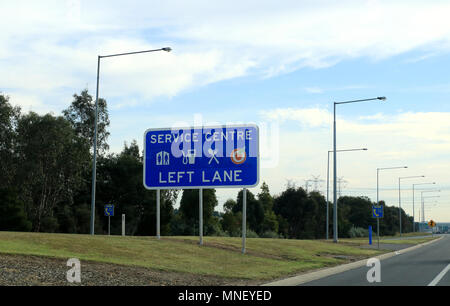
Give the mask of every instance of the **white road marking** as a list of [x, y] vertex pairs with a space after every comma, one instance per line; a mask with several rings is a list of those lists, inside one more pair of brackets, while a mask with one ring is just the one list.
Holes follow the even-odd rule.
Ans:
[[445, 275], [450, 269], [450, 264], [446, 266], [446, 268], [439, 273], [435, 278], [428, 286], [436, 286], [439, 282]]

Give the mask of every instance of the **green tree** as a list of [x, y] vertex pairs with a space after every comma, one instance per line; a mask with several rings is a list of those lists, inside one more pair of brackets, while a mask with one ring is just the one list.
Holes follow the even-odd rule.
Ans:
[[[194, 235], [194, 232], [198, 233], [199, 219], [199, 189], [185, 189], [183, 192], [179, 208], [181, 220], [185, 225], [184, 229], [185, 229], [184, 235]], [[203, 189], [203, 215], [204, 235], [214, 235], [215, 233], [214, 226], [217, 220], [213, 220], [214, 209], [218, 204], [215, 189]]]
[[[321, 238], [325, 230], [325, 200], [318, 192], [313, 192], [308, 195], [302, 187], [296, 188], [292, 186], [288, 186], [288, 188], [280, 195], [274, 199], [274, 212], [285, 220], [288, 222], [288, 238], [305, 239]], [[323, 215], [323, 224], [322, 219], [321, 215]]]
[[258, 199], [261, 203], [263, 207], [265, 212], [272, 211], [273, 207], [273, 198], [270, 193], [268, 185], [264, 182], [263, 182], [261, 186], [261, 190], [259, 194], [257, 195]]
[[[115, 204], [115, 217], [111, 218], [111, 229], [112, 233], [121, 233], [121, 215], [126, 214], [126, 233], [129, 235], [156, 235], [156, 191], [147, 191], [143, 185], [142, 158], [136, 141], [132, 141], [130, 145], [125, 144], [121, 154], [111, 154], [99, 158], [97, 186], [97, 203], [96, 207], [102, 232], [107, 232], [107, 220], [103, 213], [103, 208], [105, 204]], [[173, 214], [173, 205], [176, 200], [176, 193], [166, 190], [161, 191], [161, 234], [166, 235], [170, 234], [170, 225]]]
[[16, 152], [20, 166], [17, 173], [17, 184], [20, 188], [20, 196], [25, 204], [28, 217], [32, 222], [34, 231], [57, 231], [58, 223], [54, 215], [55, 209], [58, 204], [65, 203], [72, 204], [74, 192], [79, 188], [82, 177], [82, 166], [89, 158], [89, 149], [84, 141], [77, 136], [68, 121], [61, 117], [55, 117], [49, 114], [42, 116], [31, 112], [27, 115], [22, 116], [18, 122], [17, 133], [17, 148]]
[[240, 235], [241, 229], [240, 230], [241, 221], [238, 217], [238, 216], [233, 213], [233, 208], [237, 205], [236, 201], [232, 199], [228, 199], [224, 204], [223, 207], [225, 212], [222, 216], [221, 223], [222, 228], [224, 232], [225, 232], [230, 236], [236, 236]]
[[[247, 215], [246, 213], [248, 227], [259, 235], [263, 233], [264, 209], [261, 203], [256, 199], [254, 195], [251, 191], [247, 190]], [[236, 214], [240, 211], [242, 214], [243, 202], [243, 192], [244, 191], [240, 190], [237, 197], [237, 204], [233, 208], [233, 213]]]
[[262, 232], [278, 232], [278, 227], [279, 227], [277, 218], [273, 210], [273, 198], [270, 193], [268, 185], [264, 181], [261, 187], [261, 191], [258, 195], [258, 200], [263, 207], [264, 211], [264, 219], [262, 227]]
[[0, 187], [6, 188], [12, 186], [17, 164], [14, 156], [17, 135], [16, 132], [17, 123], [20, 117], [20, 107], [13, 107], [9, 102], [9, 97], [0, 94]]
[[24, 205], [19, 199], [17, 192], [10, 189], [0, 188], [0, 231], [27, 231], [31, 230], [31, 222], [27, 219], [26, 214], [24, 209]]
[[[73, 97], [74, 99], [69, 108], [63, 110], [64, 117], [70, 122], [78, 136], [86, 140], [89, 144], [90, 148], [93, 148], [95, 128], [95, 99], [89, 94], [87, 88], [78, 95], [74, 93]], [[100, 155], [107, 151], [110, 148], [106, 141], [110, 134], [107, 129], [110, 123], [106, 100], [99, 98], [98, 105], [98, 123], [97, 121], [98, 135], [97, 147]]]

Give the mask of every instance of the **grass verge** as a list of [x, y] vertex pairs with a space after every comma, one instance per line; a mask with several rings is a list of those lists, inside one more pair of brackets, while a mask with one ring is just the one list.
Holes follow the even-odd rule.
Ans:
[[152, 237], [133, 237], [30, 233], [0, 232], [0, 253], [45, 256], [60, 258], [76, 258], [84, 260], [115, 264], [137, 266], [158, 270], [230, 278], [236, 278], [256, 280], [267, 280], [311, 270], [332, 266], [381, 254], [378, 250], [362, 249], [355, 245], [339, 244], [317, 240], [251, 239], [247, 239], [247, 255], [240, 254], [241, 238], [204, 237], [204, 247], [197, 246], [198, 237], [164, 237], [159, 241]]

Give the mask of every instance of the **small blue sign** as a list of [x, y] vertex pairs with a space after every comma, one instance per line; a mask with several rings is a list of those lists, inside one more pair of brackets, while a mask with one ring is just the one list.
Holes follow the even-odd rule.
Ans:
[[259, 181], [259, 128], [255, 125], [229, 125], [220, 126], [154, 129], [147, 130], [144, 135], [144, 153], [143, 184], [148, 189], [187, 189], [233, 187], [255, 187]]
[[114, 205], [112, 204], [108, 204], [104, 206], [104, 212], [105, 216], [111, 217], [109, 216], [114, 216]]
[[375, 218], [383, 218], [384, 213], [383, 206], [383, 205], [379, 206], [372, 206], [372, 217]]

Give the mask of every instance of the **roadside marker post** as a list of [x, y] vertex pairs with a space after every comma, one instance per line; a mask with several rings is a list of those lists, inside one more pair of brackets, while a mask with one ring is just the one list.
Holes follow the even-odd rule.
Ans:
[[125, 214], [122, 214], [122, 236], [125, 236]]
[[244, 228], [246, 215], [246, 189], [257, 186], [259, 182], [259, 129], [257, 125], [251, 124], [238, 125], [204, 126], [199, 127], [169, 128], [148, 129], [144, 134], [143, 184], [146, 189], [156, 190], [157, 217], [157, 238], [160, 239], [160, 189], [199, 189], [199, 244], [203, 245], [203, 189], [214, 188], [243, 188], [243, 242], [242, 253], [245, 253], [245, 244], [246, 228]]

